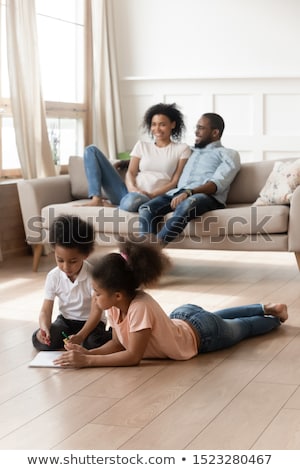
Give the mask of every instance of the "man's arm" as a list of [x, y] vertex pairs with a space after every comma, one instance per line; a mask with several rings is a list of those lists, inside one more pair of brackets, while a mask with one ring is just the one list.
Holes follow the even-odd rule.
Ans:
[[174, 197], [173, 198], [170, 205], [173, 210], [183, 201], [190, 196], [194, 194], [200, 193], [208, 195], [214, 194], [217, 190], [217, 186], [214, 182], [208, 181], [208, 182], [195, 188], [191, 189], [184, 190], [179, 194]]
[[231, 184], [240, 169], [241, 164], [240, 163], [240, 158], [239, 153], [233, 150], [229, 149], [223, 149], [223, 159], [221, 163], [216, 170], [214, 174], [211, 178], [211, 181], [214, 182], [217, 188], [217, 192], [222, 192], [227, 190]]
[[217, 186], [214, 182], [210, 181], [208, 181], [208, 182], [190, 190], [191, 191], [190, 195], [188, 191], [186, 192], [187, 196], [195, 194], [200, 193], [208, 195], [214, 194], [217, 190]]

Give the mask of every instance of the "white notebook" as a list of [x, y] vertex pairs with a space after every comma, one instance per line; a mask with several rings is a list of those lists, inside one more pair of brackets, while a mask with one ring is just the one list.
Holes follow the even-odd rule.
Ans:
[[29, 364], [29, 367], [62, 367], [60, 366], [56, 365], [52, 362], [64, 352], [62, 351], [40, 351]]

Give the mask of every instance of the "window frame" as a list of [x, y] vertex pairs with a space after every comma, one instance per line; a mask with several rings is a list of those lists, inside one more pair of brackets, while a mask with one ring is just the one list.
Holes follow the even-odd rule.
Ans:
[[[90, 81], [91, 74], [88, 65], [91, 64], [91, 36], [89, 33], [89, 26], [91, 22], [89, 15], [90, 11], [87, 0], [84, 3], [84, 42], [83, 46], [84, 54], [83, 99], [82, 103], [63, 102], [51, 101], [44, 101], [46, 118], [69, 119], [78, 119], [82, 120], [83, 130], [83, 145], [86, 146], [86, 143], [90, 134], [90, 120], [88, 112], [90, 99], [89, 87], [86, 86]], [[0, 180], [11, 179], [21, 179], [22, 177], [21, 167], [12, 169], [2, 169], [2, 118], [6, 117], [13, 118], [10, 98], [4, 98], [0, 96]], [[60, 173], [64, 174], [68, 173], [68, 164], [62, 164]], [[3, 13], [2, 8], [0, 8], [0, 20]], [[1, 65], [2, 57], [0, 53], [0, 67]]]

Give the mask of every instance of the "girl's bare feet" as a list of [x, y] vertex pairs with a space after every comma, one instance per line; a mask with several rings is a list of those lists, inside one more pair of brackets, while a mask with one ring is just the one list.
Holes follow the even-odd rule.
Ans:
[[287, 306], [286, 304], [281, 304], [269, 303], [264, 305], [264, 310], [266, 315], [271, 315], [279, 318], [282, 323], [286, 321], [288, 317]]

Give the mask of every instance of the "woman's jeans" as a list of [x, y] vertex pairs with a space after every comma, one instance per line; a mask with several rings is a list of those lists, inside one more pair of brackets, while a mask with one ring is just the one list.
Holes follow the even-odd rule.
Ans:
[[[166, 243], [173, 241], [184, 229], [190, 220], [194, 219], [206, 212], [217, 209], [224, 208], [224, 205], [211, 196], [200, 193], [190, 196], [178, 205], [170, 218], [166, 222], [158, 233], [158, 225], [166, 214], [173, 211], [171, 207], [171, 202], [174, 196], [166, 194], [157, 197], [141, 205], [139, 209], [139, 214], [140, 234], [143, 235], [150, 233], [157, 234], [158, 239]], [[184, 190], [177, 192], [178, 195]]]
[[95, 145], [89, 145], [84, 152], [84, 162], [85, 170], [88, 182], [88, 197], [97, 196], [106, 196], [110, 201], [114, 205], [120, 206], [121, 209], [131, 212], [137, 212], [140, 205], [145, 202], [149, 201], [149, 198], [145, 195], [139, 193], [129, 192], [124, 182], [116, 170], [102, 152]]
[[255, 304], [224, 309], [212, 313], [205, 310], [199, 306], [191, 304], [186, 304], [177, 308], [170, 314], [170, 318], [183, 320], [192, 325], [198, 333], [200, 340], [200, 344], [199, 353], [209, 352], [233, 346], [242, 340], [246, 338], [264, 334], [269, 332], [278, 327], [281, 323], [279, 317], [269, 316], [265, 316], [262, 304]]

